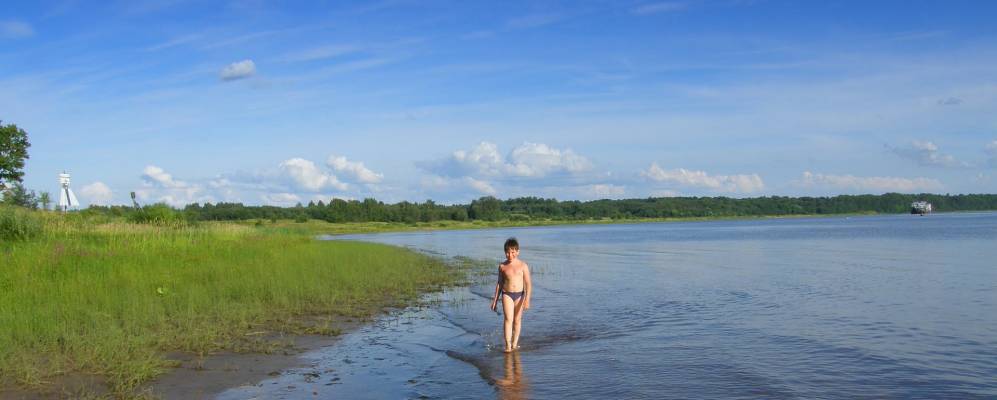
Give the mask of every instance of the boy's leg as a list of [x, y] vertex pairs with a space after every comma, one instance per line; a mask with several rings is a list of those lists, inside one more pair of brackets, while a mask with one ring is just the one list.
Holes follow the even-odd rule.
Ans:
[[525, 298], [520, 298], [519, 301], [515, 302], [514, 311], [513, 336], [511, 345], [514, 350], [520, 346], [518, 344], [520, 335], [523, 314], [524, 310], [522, 306]]
[[516, 313], [515, 308], [515, 302], [508, 296], [504, 294], [500, 294], [503, 306], [504, 326], [504, 341], [505, 351], [508, 352], [512, 350], [513, 334], [513, 325], [514, 317]]

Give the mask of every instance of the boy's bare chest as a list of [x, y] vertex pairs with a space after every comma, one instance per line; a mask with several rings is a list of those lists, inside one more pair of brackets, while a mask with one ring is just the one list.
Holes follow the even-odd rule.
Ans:
[[524, 267], [522, 264], [517, 265], [505, 265], [500, 268], [504, 276], [508, 278], [515, 278], [519, 277], [523, 275]]

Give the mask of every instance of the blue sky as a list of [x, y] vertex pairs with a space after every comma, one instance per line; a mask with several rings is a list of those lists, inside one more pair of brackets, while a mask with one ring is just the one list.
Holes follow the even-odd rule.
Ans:
[[464, 202], [489, 194], [500, 198], [535, 196], [582, 200], [658, 196], [789, 196], [895, 192], [997, 193], [997, 25], [997, 2], [897, 2], [702, 1], [572, 1], [484, 2], [399, 1], [357, 2], [135, 0], [131, 1], [5, 2], [0, 18], [0, 119], [26, 129], [32, 144], [24, 181], [29, 188], [56, 193], [58, 172], [71, 172], [74, 190], [85, 204], [123, 204], [134, 190], [143, 203], [235, 202], [282, 205], [329, 198]]

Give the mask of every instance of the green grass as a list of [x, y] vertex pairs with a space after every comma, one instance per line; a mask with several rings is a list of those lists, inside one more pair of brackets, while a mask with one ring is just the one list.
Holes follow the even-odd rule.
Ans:
[[345, 241], [320, 241], [288, 229], [263, 229], [233, 224], [207, 224], [195, 226], [180, 223], [158, 226], [87, 220], [78, 216], [17, 210], [17, 216], [0, 208], [0, 218], [18, 219], [12, 232], [33, 232], [0, 237], [0, 383], [13, 383], [23, 387], [42, 387], [63, 374], [84, 373], [102, 377], [116, 396], [128, 397], [172, 364], [163, 355], [174, 350], [204, 354], [218, 350], [267, 349], [254, 344], [255, 333], [268, 329], [295, 332], [335, 332], [334, 327], [314, 326], [314, 315], [370, 316], [385, 307], [406, 304], [424, 292], [457, 282], [460, 272], [433, 258], [397, 247]]
[[278, 220], [274, 222], [257, 222], [260, 220], [240, 221], [235, 223], [245, 226], [260, 226], [265, 229], [277, 231], [316, 235], [323, 234], [334, 235], [415, 231], [454, 230], [566, 225], [593, 224], [627, 224], [657, 222], [683, 222], [731, 220], [778, 219], [805, 218], [829, 218], [856, 215], [871, 215], [876, 213], [855, 213], [853, 214], [811, 214], [768, 216], [742, 216], [650, 218], [616, 219], [607, 218], [597, 219], [546, 219], [489, 221], [477, 220], [464, 221], [442, 220], [430, 222], [405, 223], [399, 222], [357, 222], [335, 223], [312, 219], [305, 222], [298, 222], [291, 220]]

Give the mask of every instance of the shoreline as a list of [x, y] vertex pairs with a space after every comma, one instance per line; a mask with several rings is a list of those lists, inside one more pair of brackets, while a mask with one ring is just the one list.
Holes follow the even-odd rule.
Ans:
[[301, 357], [305, 354], [338, 343], [343, 336], [369, 324], [381, 314], [360, 320], [344, 318], [336, 321], [335, 328], [339, 333], [334, 335], [296, 334], [284, 334], [266, 340], [275, 340], [281, 345], [277, 350], [269, 353], [249, 352], [241, 353], [229, 351], [218, 352], [202, 357], [192, 354], [177, 353], [169, 355], [169, 359], [178, 361], [180, 365], [164, 373], [149, 383], [147, 387], [153, 396], [164, 399], [179, 399], [212, 398], [228, 390], [241, 387], [254, 386], [267, 379], [285, 374], [291, 369], [308, 366], [308, 362]]

